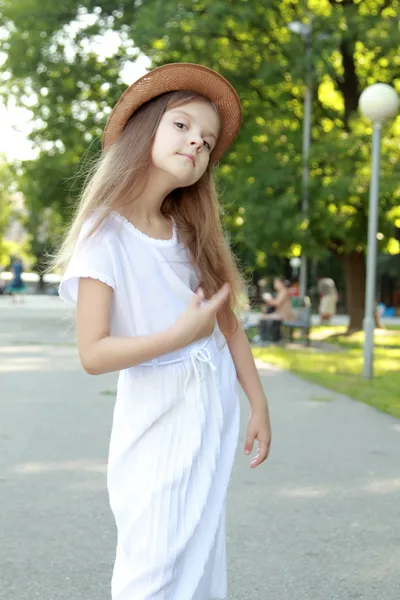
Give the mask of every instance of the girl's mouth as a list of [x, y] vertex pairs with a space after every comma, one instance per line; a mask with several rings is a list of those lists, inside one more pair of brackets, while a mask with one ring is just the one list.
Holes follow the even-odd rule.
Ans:
[[188, 159], [192, 162], [193, 166], [195, 166], [195, 159], [193, 155], [181, 153], [176, 153], [179, 155]]

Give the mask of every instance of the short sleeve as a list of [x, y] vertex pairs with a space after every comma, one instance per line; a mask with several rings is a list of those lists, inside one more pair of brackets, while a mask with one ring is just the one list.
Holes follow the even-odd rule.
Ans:
[[106, 284], [115, 290], [115, 276], [114, 271], [111, 240], [106, 227], [101, 225], [97, 231], [89, 236], [94, 223], [93, 219], [88, 219], [84, 224], [81, 230], [76, 247], [64, 274], [61, 279], [59, 287], [59, 294], [62, 300], [71, 305], [76, 306], [78, 294], [79, 278], [91, 278], [96, 279]]

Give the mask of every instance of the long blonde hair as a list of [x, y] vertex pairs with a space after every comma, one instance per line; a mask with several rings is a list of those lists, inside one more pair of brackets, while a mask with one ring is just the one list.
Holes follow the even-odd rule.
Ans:
[[[141, 195], [145, 187], [150, 166], [153, 141], [162, 116], [168, 110], [197, 98], [207, 99], [194, 92], [181, 91], [163, 94], [141, 106], [132, 116], [119, 139], [96, 160], [89, 172], [72, 221], [66, 236], [53, 260], [50, 268], [65, 269], [74, 250], [82, 225], [95, 209], [99, 209], [99, 218], [88, 235], [94, 234], [112, 210], [133, 202]], [[203, 176], [192, 186], [175, 190], [165, 198], [161, 208], [162, 213], [172, 216], [176, 223], [179, 235], [191, 254], [193, 262], [201, 275], [201, 284], [207, 297], [213, 295], [225, 282], [229, 283], [231, 290], [230, 302], [218, 314], [219, 325], [226, 336], [231, 336], [237, 328], [236, 312], [240, 293], [245, 289], [240, 274], [233, 256], [225, 240], [221, 220], [221, 207], [218, 201], [211, 165], [210, 164]]]

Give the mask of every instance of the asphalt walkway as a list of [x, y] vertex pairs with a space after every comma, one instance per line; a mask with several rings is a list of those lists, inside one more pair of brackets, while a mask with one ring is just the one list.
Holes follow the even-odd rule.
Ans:
[[[263, 366], [259, 369], [270, 400], [274, 442], [269, 460], [257, 470], [250, 470], [242, 449], [248, 403], [242, 396], [242, 434], [232, 479], [228, 508], [229, 600], [400, 600], [400, 421], [272, 367]], [[70, 316], [57, 297], [36, 302], [30, 297], [24, 305], [12, 305], [10, 299], [0, 297], [0, 600], [109, 600], [109, 586], [115, 546], [115, 530], [105, 491], [106, 458], [116, 383], [115, 375], [91, 377], [82, 372], [78, 362]]]

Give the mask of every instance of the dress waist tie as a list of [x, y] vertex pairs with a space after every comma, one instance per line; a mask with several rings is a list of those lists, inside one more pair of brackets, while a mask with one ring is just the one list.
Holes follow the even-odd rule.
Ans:
[[[199, 349], [193, 349], [190, 353], [190, 361], [193, 367], [193, 371], [197, 382], [197, 401], [200, 402], [201, 388], [201, 382], [204, 378], [204, 372], [206, 367], [209, 366], [212, 371], [215, 372], [217, 371], [216, 367], [212, 361], [212, 357], [210, 351], [206, 348], [201, 348]], [[185, 389], [187, 393], [190, 375], [189, 371], [186, 378]]]

